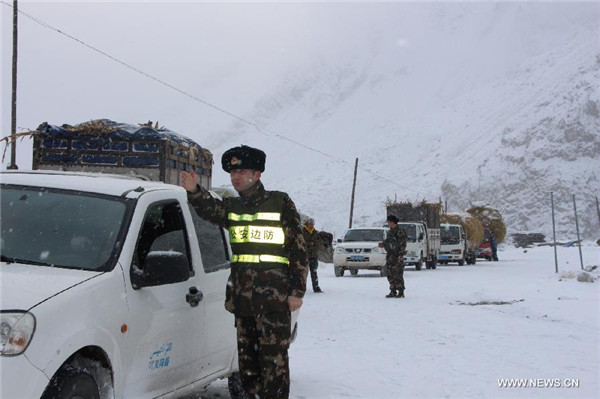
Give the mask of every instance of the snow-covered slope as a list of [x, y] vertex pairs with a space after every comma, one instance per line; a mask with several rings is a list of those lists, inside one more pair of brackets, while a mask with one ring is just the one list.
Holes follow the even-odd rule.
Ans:
[[[343, 51], [319, 52], [304, 64], [291, 66], [289, 72], [260, 98], [245, 118], [256, 123], [258, 129], [238, 121], [207, 140], [217, 158], [230, 146], [243, 143], [263, 148], [267, 153], [267, 169], [263, 177], [267, 187], [288, 191], [301, 211], [316, 217], [317, 227], [341, 234], [348, 224], [354, 160], [360, 158], [353, 223], [373, 226], [383, 222], [385, 199], [447, 201], [449, 211], [464, 210], [474, 201], [488, 203], [501, 211], [507, 221], [509, 232], [532, 231], [551, 234], [550, 191], [555, 193], [558, 239], [575, 239], [572, 193], [576, 195], [581, 233], [590, 240], [600, 235], [595, 198], [600, 192], [600, 62], [598, 4], [459, 4], [397, 5], [361, 27], [363, 34], [349, 37]], [[227, 176], [217, 170], [214, 182], [226, 184]], [[334, 39], [324, 38], [326, 49]]]

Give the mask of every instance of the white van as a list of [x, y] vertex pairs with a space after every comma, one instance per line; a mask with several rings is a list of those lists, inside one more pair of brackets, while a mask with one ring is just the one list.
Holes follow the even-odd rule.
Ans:
[[0, 270], [2, 277], [0, 347], [0, 395], [3, 399], [60, 398], [88, 399], [178, 397], [205, 386], [220, 378], [228, 377], [232, 399], [245, 397], [239, 385], [236, 339], [233, 316], [224, 309], [225, 289], [229, 273], [231, 252], [225, 230], [200, 219], [190, 207], [184, 188], [164, 183], [73, 173], [11, 171], [1, 173], [1, 215]]

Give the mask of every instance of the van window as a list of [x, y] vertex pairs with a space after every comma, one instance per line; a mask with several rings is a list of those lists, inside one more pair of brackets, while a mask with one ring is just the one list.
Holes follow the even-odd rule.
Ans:
[[129, 220], [132, 207], [132, 201], [106, 195], [84, 193], [77, 191], [52, 189], [2, 184], [0, 191], [0, 213], [1, 217], [0, 252], [3, 262], [16, 262], [45, 267], [55, 267], [95, 271], [108, 271], [114, 267]]
[[224, 229], [216, 225], [201, 219], [191, 205], [189, 204], [201, 254], [204, 271], [207, 273], [214, 272], [218, 270], [227, 269], [230, 267], [228, 246], [225, 237]]
[[[184, 254], [188, 260], [188, 264], [190, 258], [189, 247], [184, 227], [185, 226], [180, 206], [177, 201], [167, 201], [154, 204], [148, 208], [144, 220], [139, 236], [134, 257], [134, 264], [137, 268], [142, 269], [146, 258], [149, 252], [157, 251], [178, 252]], [[190, 275], [194, 274], [190, 262]]]

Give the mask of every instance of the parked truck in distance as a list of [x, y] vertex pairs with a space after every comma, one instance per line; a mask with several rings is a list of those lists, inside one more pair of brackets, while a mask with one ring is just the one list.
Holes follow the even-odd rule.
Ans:
[[484, 237], [483, 241], [479, 245], [477, 251], [477, 257], [485, 259], [492, 262], [493, 255], [491, 245], [491, 229], [484, 229]]
[[465, 263], [469, 264], [476, 264], [476, 258], [478, 247], [477, 243], [470, 241], [466, 233], [461, 224], [450, 224], [446, 223], [440, 225], [441, 245], [439, 255], [439, 264], [447, 264], [451, 262], [457, 262], [459, 266], [463, 266]]
[[407, 238], [406, 253], [404, 257], [404, 261], [405, 265], [414, 265], [417, 270], [421, 270], [424, 263], [427, 269], [435, 269], [437, 265], [440, 248], [440, 214], [441, 204], [422, 202], [413, 206], [411, 202], [401, 203], [391, 202], [387, 204], [387, 215], [391, 214], [397, 216], [400, 222], [397, 226], [406, 232]]

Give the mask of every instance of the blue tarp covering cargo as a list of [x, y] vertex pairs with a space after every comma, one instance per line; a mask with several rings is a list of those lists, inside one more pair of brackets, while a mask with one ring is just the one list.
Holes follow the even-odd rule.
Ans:
[[200, 177], [200, 184], [209, 188], [213, 161], [211, 153], [189, 138], [164, 128], [159, 128], [157, 124], [153, 127], [151, 122], [138, 125], [125, 124], [106, 119], [100, 119], [72, 126], [68, 125], [57, 126], [43, 123], [37, 128], [34, 140], [33, 169], [53, 169], [124, 174], [140, 176], [150, 180], [158, 180], [168, 183], [179, 184], [179, 171], [194, 169]]

